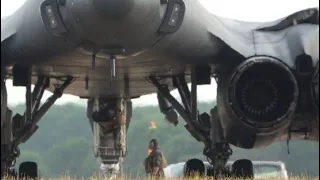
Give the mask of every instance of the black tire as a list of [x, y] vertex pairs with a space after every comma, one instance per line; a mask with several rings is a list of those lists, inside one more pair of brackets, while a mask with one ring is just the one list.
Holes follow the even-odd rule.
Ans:
[[20, 180], [22, 178], [38, 179], [39, 177], [39, 172], [37, 163], [33, 162], [24, 162], [20, 164], [19, 169], [19, 176]]
[[204, 176], [206, 173], [206, 168], [203, 162], [204, 161], [202, 161], [198, 159], [192, 159], [188, 160], [185, 164], [184, 171], [184, 177], [200, 176]]
[[252, 178], [254, 177], [253, 162], [247, 159], [241, 159], [236, 161], [232, 164], [232, 174], [237, 178]]

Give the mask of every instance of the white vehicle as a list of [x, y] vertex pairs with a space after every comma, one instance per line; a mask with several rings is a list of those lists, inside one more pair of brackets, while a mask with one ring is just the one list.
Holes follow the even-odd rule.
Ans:
[[[288, 179], [288, 176], [285, 164], [283, 162], [279, 161], [252, 161], [254, 169], [254, 177], [255, 179], [259, 179], [273, 177], [280, 177], [284, 179]], [[166, 179], [167, 178], [181, 178], [183, 177], [183, 173], [185, 162], [181, 162], [181, 163], [172, 164], [167, 166], [164, 170]], [[231, 169], [233, 162], [234, 161], [228, 161], [227, 166]], [[207, 168], [205, 169], [207, 169], [211, 166], [208, 162], [204, 162], [204, 163]]]

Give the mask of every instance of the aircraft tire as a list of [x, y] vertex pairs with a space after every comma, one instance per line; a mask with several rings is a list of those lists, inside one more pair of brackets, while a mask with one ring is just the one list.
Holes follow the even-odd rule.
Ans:
[[254, 176], [253, 166], [252, 161], [251, 161], [247, 159], [242, 159], [235, 161], [232, 166], [232, 173], [235, 177], [240, 178], [253, 178]]
[[33, 162], [24, 162], [20, 164], [19, 169], [19, 176], [20, 180], [21, 178], [34, 179], [38, 179], [39, 177], [39, 172], [37, 163]]
[[204, 161], [202, 161], [198, 159], [192, 159], [188, 160], [185, 164], [184, 171], [184, 177], [191, 177], [195, 175], [198, 176], [202, 176], [206, 175], [206, 168], [203, 162]]

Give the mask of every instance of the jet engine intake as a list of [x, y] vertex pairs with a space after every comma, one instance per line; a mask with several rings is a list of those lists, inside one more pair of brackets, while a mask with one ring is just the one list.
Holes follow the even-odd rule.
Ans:
[[275, 123], [280, 123], [292, 113], [297, 103], [298, 91], [297, 83], [294, 76], [288, 68], [278, 60], [267, 58], [254, 58], [240, 65], [233, 75], [230, 84], [229, 92], [230, 102], [233, 106], [234, 112], [239, 116], [240, 120], [249, 125], [255, 125], [259, 124], [263, 127], [269, 126]]
[[259, 56], [250, 58], [239, 65], [231, 74], [227, 79], [219, 79], [217, 104], [218, 102], [218, 109], [225, 135], [229, 139], [232, 144], [245, 148], [251, 148], [263, 145], [265, 146], [271, 143], [281, 131], [282, 132], [290, 124], [291, 118], [298, 101], [298, 85], [294, 75], [291, 71], [285, 64], [278, 60], [270, 57]]

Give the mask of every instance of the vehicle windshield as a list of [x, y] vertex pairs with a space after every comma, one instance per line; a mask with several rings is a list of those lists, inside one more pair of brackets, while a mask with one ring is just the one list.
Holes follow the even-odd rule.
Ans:
[[277, 177], [281, 176], [281, 167], [277, 165], [270, 165], [263, 164], [259, 165], [255, 165], [254, 168], [254, 174], [255, 178], [260, 178], [273, 177]]

